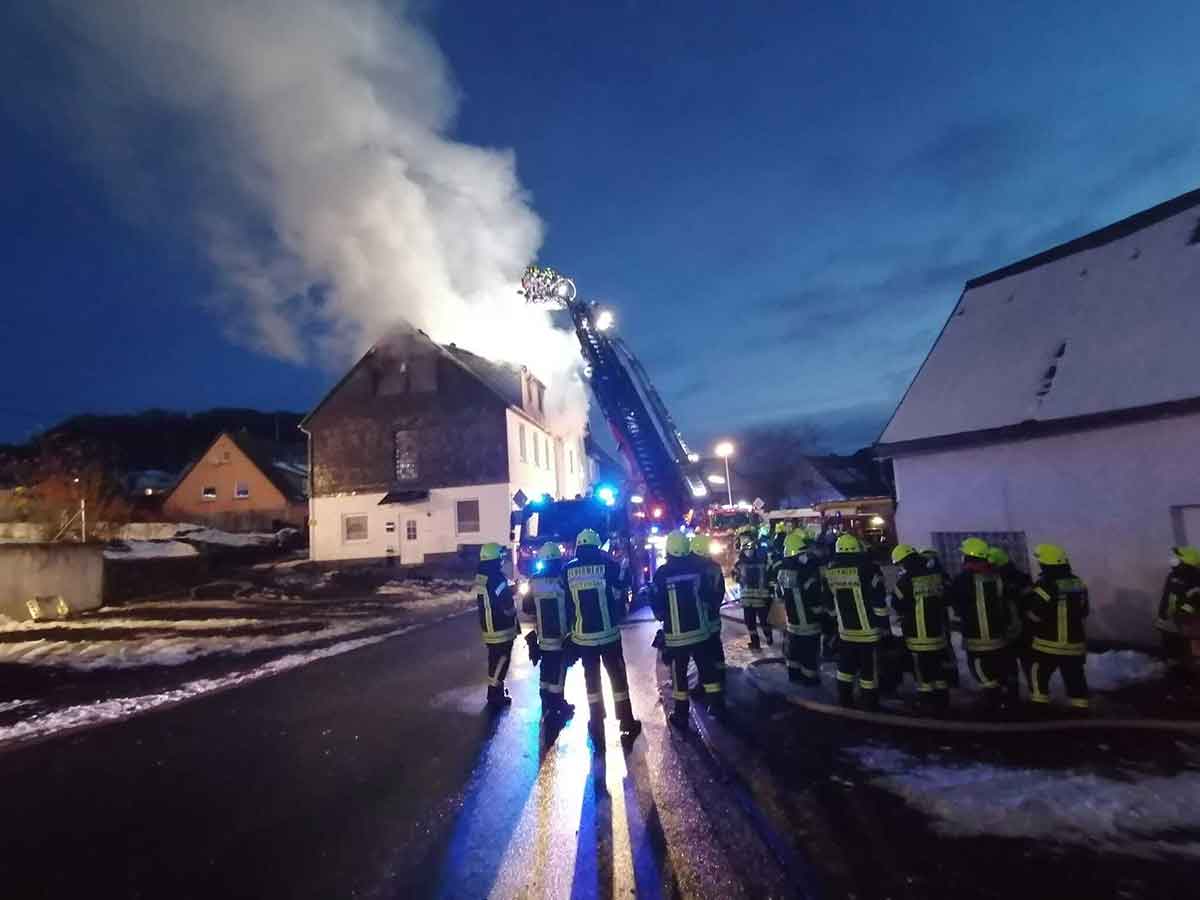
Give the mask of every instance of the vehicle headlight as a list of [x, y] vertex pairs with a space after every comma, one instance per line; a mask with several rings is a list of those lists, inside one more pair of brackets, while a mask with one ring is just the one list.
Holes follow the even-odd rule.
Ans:
[[530, 589], [530, 585], [528, 581], [520, 581], [518, 587], [518, 594], [522, 596], [527, 595]]

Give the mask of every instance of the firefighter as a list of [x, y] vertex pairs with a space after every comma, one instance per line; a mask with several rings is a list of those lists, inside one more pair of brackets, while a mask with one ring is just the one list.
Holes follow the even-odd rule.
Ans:
[[771, 541], [768, 561], [771, 566], [779, 563], [785, 558], [785, 551], [784, 546], [788, 530], [785, 521], [778, 521], [775, 526]]
[[963, 569], [949, 584], [947, 596], [959, 620], [967, 655], [968, 666], [984, 692], [985, 704], [991, 708], [999, 707], [1009, 695], [1016, 695], [1016, 678], [1009, 637], [1012, 626], [1012, 608], [1002, 580], [992, 569], [988, 561], [988, 544], [978, 537], [968, 537], [960, 547], [964, 558]]
[[764, 550], [761, 544], [752, 537], [742, 538], [739, 555], [733, 569], [733, 577], [740, 587], [745, 625], [750, 635], [748, 647], [752, 650], [761, 649], [758, 630], [760, 626], [767, 645], [773, 645], [773, 630], [768, 620], [772, 593], [768, 579], [768, 567]]
[[1032, 702], [1043, 706], [1049, 704], [1049, 684], [1055, 671], [1060, 670], [1072, 710], [1085, 714], [1089, 707], [1089, 695], [1085, 672], [1086, 654], [1085, 620], [1089, 612], [1089, 600], [1086, 585], [1072, 573], [1066, 552], [1057, 545], [1039, 543], [1033, 552], [1042, 572], [1027, 593], [1027, 616], [1031, 624], [1031, 652], [1030, 671], [1033, 687]]
[[654, 573], [653, 612], [663, 624], [664, 638], [664, 658], [671, 664], [674, 706], [668, 720], [674, 727], [687, 729], [689, 721], [688, 668], [691, 661], [695, 661], [710, 710], [717, 716], [724, 712], [724, 694], [715, 663], [708, 646], [712, 633], [710, 622], [711, 606], [704, 589], [705, 570], [692, 556], [688, 536], [676, 529], [667, 536], [666, 545], [667, 560]]
[[711, 539], [708, 535], [698, 534], [691, 538], [691, 552], [696, 564], [702, 569], [702, 588], [703, 596], [709, 608], [710, 636], [707, 646], [723, 690], [725, 685], [726, 663], [723, 642], [721, 636], [721, 625], [720, 608], [725, 596], [725, 583], [724, 574], [719, 563], [711, 557]]
[[878, 709], [878, 651], [888, 624], [883, 575], [878, 566], [868, 560], [861, 542], [853, 534], [843, 534], [836, 539], [834, 554], [824, 572], [826, 604], [836, 613], [839, 635], [837, 674], [838, 699], [841, 706], [853, 706], [854, 685], [857, 680], [863, 709]]
[[1172, 548], [1172, 568], [1166, 579], [1155, 625], [1161, 634], [1164, 652], [1170, 668], [1179, 672], [1191, 657], [1191, 639], [1183, 633], [1186, 627], [1200, 624], [1200, 550], [1190, 546]]
[[1032, 583], [1032, 579], [1014, 564], [1004, 548], [997, 546], [989, 546], [988, 561], [993, 571], [1002, 579], [1005, 596], [1009, 598], [1011, 606], [1010, 613], [1013, 618], [1013, 623], [1010, 627], [1010, 647], [1019, 671], [1024, 674], [1031, 694], [1034, 687], [1029, 679], [1028, 665], [1030, 656], [1029, 642], [1030, 638], [1029, 629], [1024, 607], [1026, 595]]
[[[943, 664], [943, 675], [949, 687], [956, 689], [959, 685], [959, 677], [958, 660], [953, 641], [953, 635], [951, 625], [951, 609], [950, 604], [947, 599], [944, 603], [946, 620], [945, 631], [947, 642]], [[929, 573], [940, 575], [946, 582], [946, 573], [936, 550], [932, 548], [925, 548], [920, 552], [924, 559]]]
[[475, 592], [483, 642], [487, 648], [488, 670], [487, 704], [490, 708], [497, 709], [511, 705], [511, 699], [504, 687], [504, 681], [511, 661], [513, 644], [520, 630], [514, 600], [512, 587], [503, 570], [503, 552], [500, 544], [485, 543], [480, 550], [480, 560], [475, 580]]
[[925, 557], [909, 544], [898, 544], [891, 553], [892, 561], [899, 569], [896, 585], [892, 593], [892, 606], [898, 616], [906, 648], [912, 657], [914, 679], [917, 686], [919, 708], [929, 708], [933, 711], [944, 711], [949, 705], [948, 681], [945, 677], [944, 666], [948, 635], [943, 575], [939, 572], [931, 570]]
[[641, 732], [641, 724], [633, 715], [619, 626], [624, 610], [619, 566], [601, 547], [599, 535], [592, 529], [583, 529], [576, 538], [576, 557], [563, 566], [562, 583], [574, 611], [571, 639], [582, 661], [589, 707], [589, 732], [598, 751], [604, 747], [604, 721], [606, 714], [601, 682], [601, 666], [608, 673], [622, 736], [631, 741]]
[[806, 531], [798, 529], [787, 534], [782, 553], [783, 557], [775, 567], [774, 580], [778, 593], [784, 604], [787, 620], [786, 662], [790, 681], [811, 686], [819, 685], [819, 659], [821, 635], [827, 614], [825, 609], [820, 566], [815, 556], [806, 551], [812, 540]]
[[536, 624], [535, 638], [540, 669], [540, 691], [543, 719], [546, 723], [561, 723], [573, 715], [575, 707], [564, 700], [565, 679], [573, 648], [570, 637], [571, 625], [574, 617], [570, 599], [562, 583], [562, 550], [557, 542], [550, 541], [543, 544], [538, 550], [535, 574], [529, 584], [535, 610]]

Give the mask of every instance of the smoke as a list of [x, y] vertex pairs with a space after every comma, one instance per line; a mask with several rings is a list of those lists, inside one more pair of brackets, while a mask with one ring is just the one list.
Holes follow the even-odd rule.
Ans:
[[217, 283], [212, 302], [231, 339], [285, 360], [339, 369], [400, 320], [491, 358], [527, 364], [551, 388], [558, 428], [583, 428], [587, 396], [576, 374], [579, 353], [572, 334], [553, 328], [548, 311], [527, 307], [516, 292], [517, 280], [542, 243], [542, 226], [518, 181], [512, 152], [468, 145], [449, 137], [458, 100], [444, 57], [404, 3], [384, 6], [372, 0], [117, 0], [54, 0], [44, 27], [70, 31], [74, 39], [61, 43], [78, 76], [72, 103], [89, 158], [99, 159], [114, 194], [146, 215], [183, 223], [211, 262]]

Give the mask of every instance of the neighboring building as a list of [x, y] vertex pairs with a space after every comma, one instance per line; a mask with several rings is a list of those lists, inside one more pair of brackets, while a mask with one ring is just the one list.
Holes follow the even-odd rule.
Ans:
[[1200, 327], [1200, 191], [1194, 191], [1102, 229], [968, 282], [951, 316], [884, 431], [877, 452], [894, 460], [899, 538], [907, 543], [937, 546], [952, 569], [959, 565], [958, 542], [971, 533], [1006, 545], [1019, 566], [1030, 567], [1032, 546], [1046, 541], [1062, 544], [1092, 591], [1091, 637], [1148, 644], [1154, 640], [1152, 623], [1172, 544], [1200, 544], [1200, 366], [1195, 350]]
[[401, 329], [378, 343], [361, 359], [306, 418], [300, 427], [308, 434], [312, 481], [309, 522], [311, 555], [316, 560], [396, 557], [404, 564], [418, 564], [429, 558], [471, 554], [487, 541], [509, 542], [513, 495], [572, 497], [589, 489], [589, 463], [581, 434], [556, 434], [547, 420], [545, 386], [525, 369], [494, 363], [453, 345], [439, 346], [421, 331]]
[[207, 450], [185, 470], [163, 504], [163, 514], [174, 521], [203, 524], [229, 531], [252, 531], [277, 530], [284, 526], [303, 528], [307, 511], [307, 473], [303, 458], [303, 445], [288, 445], [260, 439], [239, 431], [235, 434], [221, 433]]

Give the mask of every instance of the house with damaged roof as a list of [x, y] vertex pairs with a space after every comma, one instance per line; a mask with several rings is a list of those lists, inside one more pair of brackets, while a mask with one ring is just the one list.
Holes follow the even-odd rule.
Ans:
[[587, 491], [593, 478], [583, 432], [564, 433], [548, 418], [547, 387], [526, 368], [493, 362], [454, 345], [440, 345], [419, 330], [402, 328], [375, 344], [300, 424], [308, 436], [311, 483], [309, 530], [311, 557], [315, 560], [392, 558], [406, 565], [473, 556], [485, 541], [509, 542], [514, 495], [572, 497]]
[[1200, 544], [1200, 313], [1200, 189], [968, 282], [955, 307], [880, 438], [876, 453], [894, 461], [898, 539], [920, 546], [935, 545], [952, 570], [960, 564], [957, 546], [969, 534], [1006, 546], [1019, 567], [1030, 568], [1032, 546], [1044, 542], [1061, 544], [1092, 591], [1091, 638], [1150, 644], [1155, 610], [1173, 544]]

